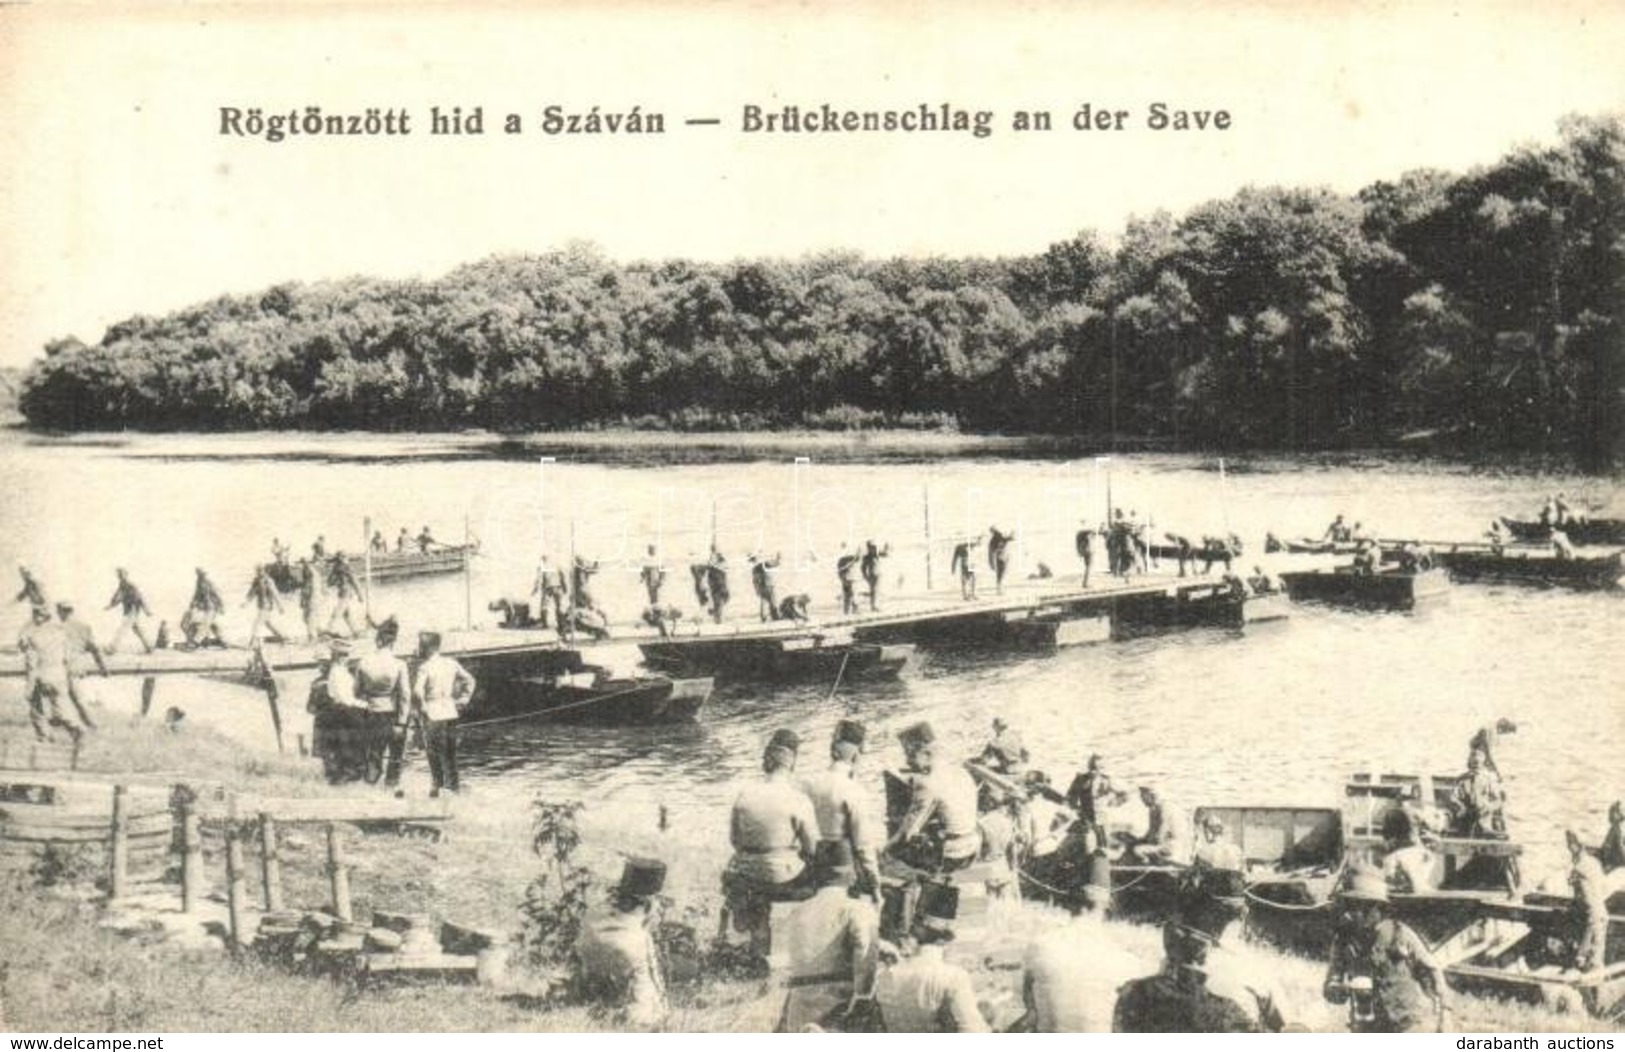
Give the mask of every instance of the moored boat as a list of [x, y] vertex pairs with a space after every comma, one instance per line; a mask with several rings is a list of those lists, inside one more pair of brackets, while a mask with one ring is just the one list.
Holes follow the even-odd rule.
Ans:
[[739, 679], [790, 679], [806, 677], [851, 680], [894, 678], [901, 674], [916, 649], [910, 644], [856, 643], [849, 632], [824, 632], [809, 630], [795, 633], [767, 632], [673, 638], [638, 643], [646, 663], [658, 669]]
[[1605, 589], [1615, 586], [1625, 575], [1625, 552], [1617, 551], [1601, 555], [1564, 558], [1542, 551], [1495, 551], [1485, 548], [1436, 550], [1434, 556], [1437, 563], [1447, 569], [1453, 578], [1463, 580], [1491, 580], [1582, 589]]
[[1358, 573], [1351, 567], [1339, 567], [1334, 569], [1282, 573], [1281, 580], [1294, 601], [1315, 602], [1371, 609], [1409, 610], [1428, 602], [1446, 598], [1450, 592], [1446, 573], [1436, 570], [1409, 573], [1394, 567], [1371, 574]]
[[[1561, 528], [1572, 543], [1579, 545], [1625, 545], [1625, 519], [1587, 519], [1565, 523]], [[1549, 541], [1551, 532], [1548, 526], [1540, 522], [1503, 518], [1502, 520], [1512, 537], [1521, 541], [1540, 543]]]
[[559, 722], [650, 724], [696, 720], [712, 691], [713, 682], [710, 678], [676, 679], [665, 677], [617, 677], [602, 667], [585, 662], [579, 650], [561, 648], [539, 652], [543, 657], [527, 660], [521, 675], [504, 675], [499, 667], [482, 665], [478, 659], [464, 660], [480, 684], [461, 720], [467, 725], [518, 718], [533, 717]]

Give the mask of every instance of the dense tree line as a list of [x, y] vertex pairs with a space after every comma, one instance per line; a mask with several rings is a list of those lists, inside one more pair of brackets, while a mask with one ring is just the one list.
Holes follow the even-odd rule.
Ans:
[[868, 259], [840, 253], [787, 261], [615, 263], [582, 246], [533, 257], [487, 259], [432, 281], [348, 280], [224, 297], [160, 318], [136, 316], [111, 327], [95, 347], [70, 338], [51, 343], [26, 377], [20, 408], [38, 428], [555, 428], [604, 425], [741, 426], [953, 423], [968, 429], [1146, 437], [1248, 448], [1338, 448], [1431, 431], [1466, 447], [1566, 450], [1596, 463], [1620, 449], [1622, 290], [1625, 261], [1625, 118], [1568, 118], [1556, 146], [1524, 148], [1466, 175], [1417, 170], [1349, 197], [1318, 189], [1249, 188], [1175, 218], [1165, 214], [1131, 220], [1114, 244], [1089, 231], [1021, 259]]

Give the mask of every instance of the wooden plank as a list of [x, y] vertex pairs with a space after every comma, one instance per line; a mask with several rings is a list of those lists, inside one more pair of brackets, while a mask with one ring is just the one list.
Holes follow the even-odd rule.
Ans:
[[466, 972], [471, 974], [477, 969], [478, 957], [450, 954], [412, 955], [392, 953], [388, 954], [362, 954], [363, 970], [371, 974], [396, 974], [450, 972]]
[[[243, 795], [237, 804], [241, 811], [269, 814], [279, 823], [307, 823], [396, 821], [436, 822], [450, 820], [449, 809], [443, 804], [427, 801], [383, 799], [371, 800], [320, 798], [274, 798]], [[215, 808], [205, 812], [212, 818], [222, 810]]]
[[[112, 816], [104, 812], [100, 814], [46, 806], [24, 810], [12, 807], [0, 807], [0, 831], [11, 830], [23, 831], [41, 828], [57, 830], [98, 830], [105, 835], [110, 829]], [[170, 830], [172, 823], [171, 815], [167, 811], [128, 816], [126, 820], [126, 829], [133, 833], [145, 833]]]
[[[0, 829], [0, 842], [37, 843], [45, 842], [106, 844], [110, 835], [110, 828], [105, 824], [95, 828], [88, 828], [33, 826], [8, 829]], [[130, 843], [169, 843], [172, 838], [172, 832], [166, 829], [161, 831], [149, 830], [129, 837]]]

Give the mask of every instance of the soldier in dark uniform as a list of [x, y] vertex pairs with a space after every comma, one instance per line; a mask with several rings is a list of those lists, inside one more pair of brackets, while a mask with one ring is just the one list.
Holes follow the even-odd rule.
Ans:
[[877, 601], [880, 577], [880, 561], [889, 555], [889, 545], [882, 547], [877, 545], [871, 540], [866, 542], [865, 548], [860, 561], [860, 570], [866, 586], [870, 611], [878, 611]]
[[1087, 589], [1089, 583], [1094, 555], [1094, 542], [1097, 530], [1087, 526], [1078, 531], [1075, 537], [1075, 548], [1084, 565], [1081, 587]]
[[1445, 976], [1425, 944], [1407, 925], [1388, 915], [1388, 888], [1381, 872], [1363, 868], [1353, 871], [1349, 883], [1339, 895], [1339, 912], [1323, 994], [1333, 1004], [1348, 1004], [1351, 1029], [1357, 1032], [1438, 1032], [1444, 1011]]
[[189, 606], [182, 619], [182, 629], [188, 644], [226, 646], [219, 625], [219, 618], [225, 610], [225, 604], [218, 590], [202, 568], [197, 568], [194, 590]]
[[1129, 1033], [1242, 1033], [1279, 1032], [1284, 1026], [1280, 995], [1273, 979], [1235, 952], [1230, 945], [1245, 915], [1244, 882], [1239, 873], [1200, 872], [1181, 892], [1177, 916], [1163, 927], [1164, 963], [1158, 974], [1124, 984], [1113, 1011], [1113, 1031]]
[[713, 546], [706, 564], [706, 589], [709, 596], [711, 613], [714, 623], [721, 623], [726, 607], [731, 597], [730, 594], [726, 561], [721, 552]]
[[1625, 867], [1625, 802], [1615, 801], [1610, 807], [1607, 815], [1609, 826], [1599, 850], [1598, 857], [1605, 872], [1611, 872]]
[[46, 607], [47, 603], [43, 588], [27, 567], [19, 564], [18, 571], [22, 585], [20, 590], [14, 598], [14, 602], [26, 602], [35, 607]]
[[994, 571], [996, 592], [1002, 596], [1002, 583], [1007, 573], [1011, 559], [1010, 546], [1015, 537], [1014, 532], [1004, 533], [994, 526], [989, 528], [988, 553], [989, 566]]
[[778, 601], [776, 591], [776, 571], [781, 559], [777, 556], [771, 559], [752, 554], [749, 558], [753, 589], [758, 598], [759, 618], [764, 622], [776, 619], [778, 615]]
[[972, 557], [973, 550], [982, 544], [981, 534], [976, 537], [956, 544], [952, 552], [950, 571], [959, 577], [962, 598], [969, 600], [976, 598], [976, 571]]
[[646, 560], [640, 571], [640, 581], [645, 587], [648, 597], [648, 606], [658, 609], [661, 605], [661, 593], [667, 577], [667, 570], [658, 559], [655, 545], [651, 544], [647, 546]]
[[126, 631], [133, 632], [147, 654], [154, 649], [141, 624], [142, 617], [151, 617], [151, 612], [141, 592], [123, 567], [117, 570], [118, 585], [106, 609], [118, 607], [123, 618], [107, 648], [108, 652], [116, 652]]
[[1065, 794], [1065, 802], [1075, 812], [1077, 824], [1093, 830], [1096, 843], [1103, 845], [1107, 842], [1100, 811], [1107, 800], [1121, 804], [1126, 798], [1126, 794], [1115, 789], [1109, 776], [1103, 769], [1102, 758], [1099, 754], [1092, 754], [1088, 759], [1086, 771], [1076, 776]]
[[578, 965], [575, 978], [579, 994], [591, 1003], [615, 1009], [625, 1023], [637, 1028], [656, 1027], [668, 1010], [664, 978], [654, 942], [655, 900], [664, 887], [667, 866], [657, 859], [628, 858], [610, 904], [587, 913], [573, 951]]

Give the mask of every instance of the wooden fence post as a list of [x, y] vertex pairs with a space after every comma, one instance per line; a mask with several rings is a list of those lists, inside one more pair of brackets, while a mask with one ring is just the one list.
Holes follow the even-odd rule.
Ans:
[[274, 819], [269, 813], [260, 812], [261, 866], [264, 904], [266, 911], [280, 910], [282, 906], [282, 891], [277, 832]]
[[327, 841], [328, 864], [334, 913], [341, 921], [348, 922], [353, 920], [348, 871], [337, 823], [329, 822], [326, 829]]
[[244, 926], [246, 909], [246, 889], [243, 867], [242, 847], [236, 822], [229, 819], [224, 827], [228, 897], [228, 915], [230, 946], [234, 951], [243, 945]]
[[116, 784], [113, 791], [111, 823], [111, 840], [109, 853], [110, 865], [110, 900], [115, 901], [126, 897], [128, 890], [128, 787]]
[[202, 850], [200, 824], [194, 797], [189, 786], [177, 786], [182, 834], [182, 913], [191, 914], [196, 912], [200, 895], [202, 876]]

